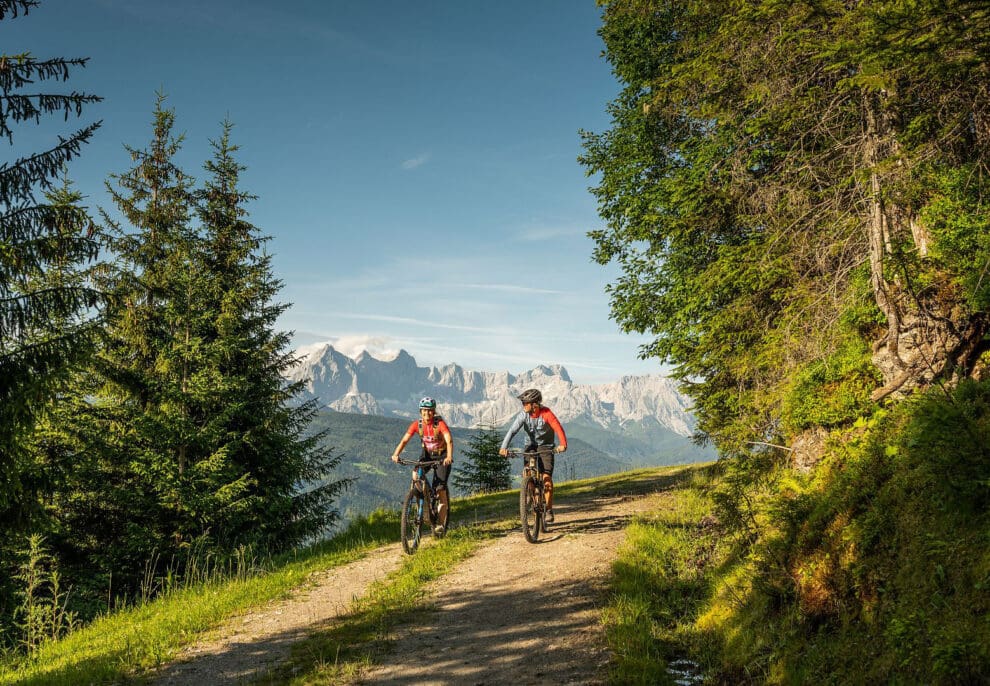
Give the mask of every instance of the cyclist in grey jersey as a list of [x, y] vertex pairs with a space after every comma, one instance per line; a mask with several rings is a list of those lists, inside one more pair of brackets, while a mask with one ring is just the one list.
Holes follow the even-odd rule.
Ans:
[[[550, 409], [542, 406], [542, 393], [536, 389], [528, 389], [517, 398], [523, 403], [523, 411], [516, 416], [509, 428], [502, 442], [499, 453], [503, 456], [507, 456], [507, 450], [512, 440], [521, 430], [525, 430], [528, 438], [526, 451], [542, 448], [551, 448], [554, 452], [561, 453], [567, 450], [566, 435], [558, 419]], [[546, 504], [546, 521], [551, 524], [554, 520], [553, 509], [553, 483], [554, 453], [540, 455], [539, 466], [544, 482], [544, 492]], [[559, 444], [555, 446], [555, 438], [559, 440]]]

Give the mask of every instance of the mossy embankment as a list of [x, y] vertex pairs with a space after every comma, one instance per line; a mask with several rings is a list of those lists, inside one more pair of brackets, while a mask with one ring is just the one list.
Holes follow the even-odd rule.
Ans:
[[[832, 434], [826, 459], [809, 475], [802, 476], [782, 467], [743, 490], [733, 486], [731, 468], [723, 463], [696, 469], [677, 491], [674, 508], [643, 519], [630, 528], [627, 542], [615, 566], [611, 599], [604, 617], [616, 656], [613, 677], [617, 683], [664, 683], [667, 661], [685, 657], [695, 661], [706, 678], [717, 683], [846, 684], [977, 684], [990, 682], [990, 384], [967, 383], [952, 392], [939, 390], [876, 413]], [[729, 525], [725, 510], [746, 516]], [[732, 508], [723, 507], [731, 492]]]

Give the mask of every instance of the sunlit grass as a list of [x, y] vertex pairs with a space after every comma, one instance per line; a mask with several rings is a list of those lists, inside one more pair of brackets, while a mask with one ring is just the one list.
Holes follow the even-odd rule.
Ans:
[[[398, 513], [381, 511], [356, 521], [332, 539], [270, 562], [253, 574], [169, 589], [157, 599], [108, 614], [62, 638], [42, 645], [30, 658], [13, 656], [0, 661], [0, 685], [64, 685], [132, 682], [174, 659], [181, 649], [206, 637], [227, 619], [286, 596], [294, 589], [304, 585], [313, 573], [358, 559], [369, 551], [399, 539]], [[370, 665], [387, 643], [389, 631], [430, 604], [419, 591], [424, 583], [442, 576], [492, 536], [504, 535], [518, 525], [518, 489], [453, 500], [450, 532], [442, 542], [426, 544], [387, 580], [373, 586], [366, 597], [358, 601], [346, 620], [314, 635], [294, 652], [295, 680], [301, 683], [333, 683]], [[557, 484], [556, 498], [566, 498], [655, 490], [657, 474], [671, 474], [672, 483], [685, 468], [645, 470]], [[277, 667], [265, 679], [274, 684], [290, 677]]]
[[[447, 573], [491, 537], [504, 535], [518, 526], [518, 489], [460, 499], [452, 504], [452, 522], [455, 526], [443, 541], [422, 548], [386, 579], [374, 585], [366, 596], [358, 600], [350, 612], [294, 647], [291, 661], [259, 679], [260, 684], [324, 685], [347, 682], [378, 662], [389, 649], [396, 627], [415, 621], [429, 611], [433, 601], [422, 593], [423, 585]], [[605, 495], [620, 491], [625, 494], [656, 490], [658, 474], [669, 474], [676, 480], [685, 468], [645, 470], [557, 484], [556, 497], [563, 499], [579, 496]]]
[[697, 661], [703, 638], [693, 626], [703, 600], [709, 596], [717, 562], [716, 535], [711, 528], [711, 504], [706, 494], [710, 481], [703, 467], [694, 467], [677, 474], [680, 478], [657, 510], [638, 517], [626, 530], [626, 538], [613, 565], [609, 599], [602, 615], [608, 642], [613, 652], [610, 679], [615, 684], [662, 684], [673, 683], [667, 669], [670, 660], [688, 657]]
[[446, 574], [492, 536], [504, 535], [515, 523], [504, 521], [480, 526], [454, 528], [443, 540], [422, 546], [415, 554], [406, 558], [402, 566], [384, 579], [372, 585], [367, 594], [356, 601], [349, 612], [295, 645], [289, 661], [256, 681], [261, 684], [337, 684], [348, 680], [374, 664], [387, 650], [397, 627], [422, 617], [432, 604], [432, 600], [424, 594], [424, 586]]
[[15, 685], [74, 685], [84, 683], [112, 683], [159, 666], [173, 658], [180, 649], [228, 618], [272, 600], [284, 597], [293, 589], [302, 585], [313, 572], [347, 563], [386, 543], [398, 539], [398, 519], [394, 513], [376, 513], [370, 517], [360, 519], [332, 539], [274, 561], [270, 569], [252, 577], [213, 582], [169, 591], [156, 600], [121, 610], [101, 618], [59, 640], [42, 645], [31, 658], [15, 657], [0, 662], [0, 683]]

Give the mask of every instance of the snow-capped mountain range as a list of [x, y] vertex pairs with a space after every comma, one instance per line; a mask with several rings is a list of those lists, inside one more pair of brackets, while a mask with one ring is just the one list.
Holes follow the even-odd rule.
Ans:
[[296, 352], [301, 361], [292, 369], [289, 379], [304, 382], [304, 398], [317, 398], [321, 405], [343, 412], [408, 418], [418, 416], [418, 400], [425, 395], [438, 400], [438, 411], [450, 425], [469, 428], [484, 424], [503, 425], [521, 409], [516, 396], [527, 388], [539, 388], [543, 394], [545, 403], [562, 420], [621, 434], [627, 426], [657, 425], [682, 437], [692, 435], [694, 423], [688, 399], [678, 392], [673, 381], [660, 375], [626, 376], [613, 383], [592, 386], [574, 384], [561, 365], [542, 365], [518, 375], [502, 372], [471, 371], [454, 364], [437, 367], [419, 367], [412, 356], [403, 350], [391, 359], [379, 359], [364, 351], [354, 358], [344, 355], [327, 342], [301, 348]]

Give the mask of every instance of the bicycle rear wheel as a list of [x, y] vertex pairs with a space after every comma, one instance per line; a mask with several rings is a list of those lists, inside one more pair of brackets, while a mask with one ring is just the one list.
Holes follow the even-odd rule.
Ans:
[[524, 536], [528, 542], [535, 543], [539, 536], [542, 525], [542, 517], [537, 505], [542, 495], [536, 482], [532, 477], [524, 480], [520, 487], [520, 515]]
[[422, 535], [424, 503], [422, 493], [414, 489], [410, 489], [405, 498], [403, 504], [401, 518], [401, 539], [404, 551], [408, 554], [413, 554], [418, 547]]

